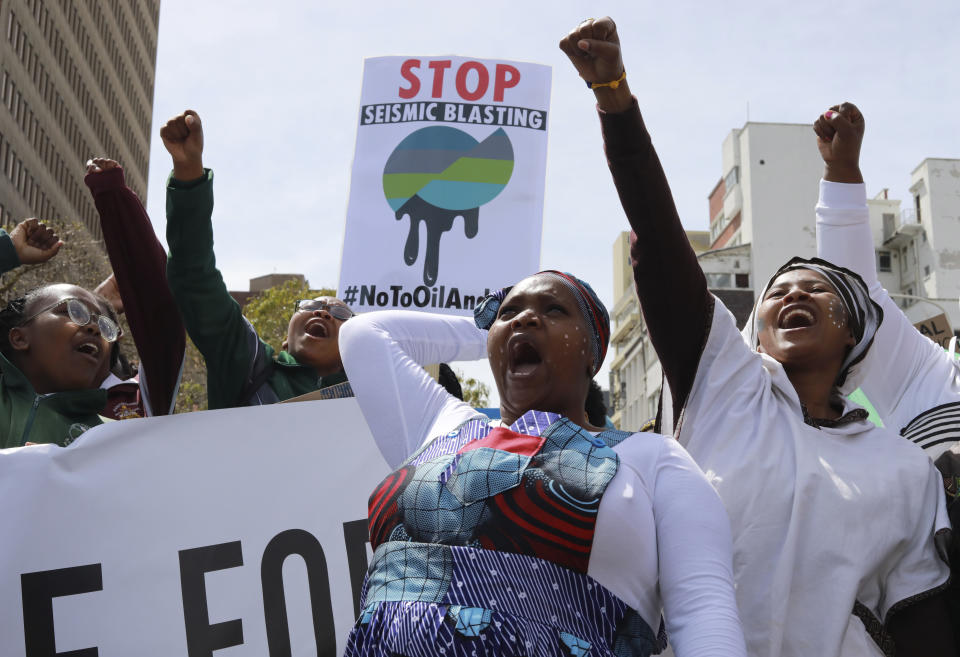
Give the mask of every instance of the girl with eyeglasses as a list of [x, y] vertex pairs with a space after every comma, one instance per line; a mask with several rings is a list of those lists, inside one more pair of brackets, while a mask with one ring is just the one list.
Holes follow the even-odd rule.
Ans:
[[[31, 443], [54, 443], [66, 446], [89, 428], [102, 422], [100, 414], [107, 400], [107, 392], [99, 387], [120, 354], [115, 343], [122, 332], [111, 304], [102, 297], [75, 285], [59, 284], [41, 287], [9, 302], [0, 315], [0, 448], [16, 447]], [[0, 230], [0, 270], [6, 271], [20, 264], [40, 264], [54, 256], [62, 244], [52, 230], [32, 218], [15, 227], [10, 236]]]

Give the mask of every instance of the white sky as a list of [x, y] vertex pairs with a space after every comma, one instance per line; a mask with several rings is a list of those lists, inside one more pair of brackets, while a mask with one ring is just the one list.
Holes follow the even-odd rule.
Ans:
[[[216, 171], [214, 230], [218, 264], [230, 288], [245, 290], [251, 277], [273, 272], [303, 272], [314, 287], [336, 287], [355, 138], [363, 58], [384, 55], [457, 55], [539, 62], [554, 68], [541, 266], [570, 271], [590, 282], [610, 308], [612, 304], [612, 242], [626, 224], [604, 161], [592, 97], [556, 45], [582, 18], [609, 14], [617, 20], [629, 79], [666, 170], [686, 228], [707, 229], [707, 195], [721, 175], [721, 143], [729, 131], [750, 120], [811, 123], [827, 106], [846, 99], [858, 103], [867, 118], [862, 164], [870, 196], [889, 186], [892, 198], [908, 198], [909, 172], [926, 157], [960, 157], [960, 4], [955, 0], [928, 2], [687, 2], [614, 1], [603, 4], [570, 1], [454, 3], [422, 2], [282, 2], [162, 0], [152, 134], [170, 117], [190, 107], [202, 116], [205, 134], [205, 164]], [[148, 210], [164, 243], [164, 186], [171, 162], [157, 136], [151, 146]], [[597, 380], [606, 388], [605, 368]]]

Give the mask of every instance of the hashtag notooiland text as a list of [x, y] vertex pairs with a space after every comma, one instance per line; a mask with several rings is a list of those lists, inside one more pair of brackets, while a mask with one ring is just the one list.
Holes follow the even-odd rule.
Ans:
[[432, 308], [473, 310], [479, 300], [489, 293], [489, 287], [480, 294], [464, 294], [459, 287], [449, 287], [442, 285], [430, 287], [423, 284], [407, 291], [403, 285], [378, 286], [374, 285], [347, 285], [340, 298], [349, 305], [384, 308], [388, 307], [397, 308]]

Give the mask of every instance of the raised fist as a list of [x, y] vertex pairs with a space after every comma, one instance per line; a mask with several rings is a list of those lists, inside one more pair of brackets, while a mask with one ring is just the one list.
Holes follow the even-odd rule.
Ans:
[[160, 131], [160, 136], [165, 147], [172, 157], [175, 178], [182, 181], [194, 180], [203, 176], [202, 154], [203, 146], [203, 133], [200, 118], [194, 110], [186, 110], [185, 112], [167, 121]]
[[41, 264], [53, 258], [64, 244], [52, 229], [34, 218], [28, 218], [19, 223], [10, 233], [10, 237], [21, 264]]
[[859, 157], [865, 129], [864, 116], [853, 103], [845, 102], [833, 106], [817, 118], [812, 127], [817, 136], [817, 145], [826, 167], [825, 179], [837, 182], [857, 183], [862, 181], [859, 166]]
[[625, 80], [621, 81], [624, 71], [619, 38], [615, 24], [609, 16], [598, 19], [588, 19], [582, 22], [560, 41], [559, 47], [568, 57], [580, 76], [587, 82], [593, 84], [602, 84], [617, 81], [617, 87], [605, 86], [594, 89], [600, 107], [606, 111], [624, 111], [633, 101]]
[[94, 173], [98, 173], [119, 167], [120, 165], [117, 161], [107, 158], [92, 158], [86, 162], [86, 174]]
[[624, 69], [621, 57], [620, 44], [615, 25], [611, 18], [606, 17], [598, 19], [588, 19], [582, 22], [560, 41], [559, 47], [567, 55], [582, 78], [591, 83], [603, 83], [618, 79], [622, 75]]

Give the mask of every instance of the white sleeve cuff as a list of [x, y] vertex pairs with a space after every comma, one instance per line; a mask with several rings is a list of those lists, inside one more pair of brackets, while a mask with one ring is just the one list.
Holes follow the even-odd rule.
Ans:
[[[866, 187], [864, 183], [839, 183], [820, 180], [820, 194], [818, 204], [818, 209], [825, 207], [834, 210], [862, 209], [866, 204]], [[822, 223], [851, 223], [843, 221], [837, 221], [848, 217], [828, 216], [830, 217], [822, 217]]]

